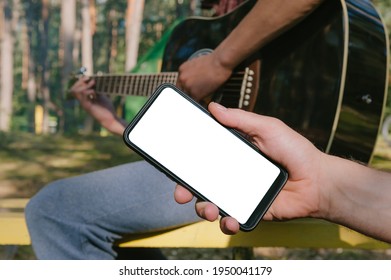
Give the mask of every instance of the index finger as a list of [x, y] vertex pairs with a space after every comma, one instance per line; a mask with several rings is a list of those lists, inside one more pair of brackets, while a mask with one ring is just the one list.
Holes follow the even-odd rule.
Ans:
[[252, 136], [253, 132], [258, 130], [265, 131], [269, 131], [275, 127], [275, 122], [281, 122], [280, 120], [267, 116], [257, 114], [241, 110], [242, 109], [227, 108], [215, 102], [211, 102], [208, 107], [209, 110], [216, 119], [222, 124], [232, 128], [237, 129], [242, 132], [248, 135]]
[[182, 204], [184, 204], [190, 202], [193, 198], [193, 194], [188, 190], [180, 185], [177, 185], [174, 192], [174, 197], [177, 203]]

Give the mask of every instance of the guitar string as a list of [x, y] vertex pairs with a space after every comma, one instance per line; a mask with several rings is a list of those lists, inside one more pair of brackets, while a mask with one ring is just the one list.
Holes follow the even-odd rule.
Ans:
[[[129, 95], [131, 94], [136, 95], [147, 96], [159, 85], [164, 82], [176, 83], [178, 72], [163, 72], [158, 75], [150, 74], [141, 74], [129, 75], [125, 74], [121, 75], [109, 75], [101, 76], [99, 75], [91, 77], [97, 80], [96, 87], [97, 92], [102, 93], [114, 93], [120, 95]], [[240, 87], [244, 76], [244, 72], [240, 71], [241, 72], [235, 72], [230, 78], [223, 86], [225, 92], [226, 91], [237, 90], [237, 87]], [[128, 84], [133, 81], [134, 83]], [[144, 86], [147, 85], [147, 88]]]

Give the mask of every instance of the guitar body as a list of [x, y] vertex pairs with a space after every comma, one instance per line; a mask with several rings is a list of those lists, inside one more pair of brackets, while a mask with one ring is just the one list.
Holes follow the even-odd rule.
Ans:
[[[299, 24], [270, 43], [243, 63], [243, 67], [259, 60], [261, 66], [256, 75], [258, 84], [255, 101], [249, 110], [262, 114], [277, 117], [312, 141], [318, 148], [328, 153], [355, 159], [366, 163], [370, 161], [378, 133], [385, 103], [388, 73], [388, 48], [387, 33], [378, 14], [370, 2], [365, 0], [349, 1], [328, 0]], [[174, 71], [195, 52], [202, 49], [214, 49], [236, 26], [255, 4], [256, 0], [249, 0], [239, 6], [229, 14], [215, 18], [189, 18], [175, 28], [166, 47], [163, 59], [162, 71]], [[218, 99], [226, 106], [244, 108], [238, 104], [226, 103], [224, 96]]]

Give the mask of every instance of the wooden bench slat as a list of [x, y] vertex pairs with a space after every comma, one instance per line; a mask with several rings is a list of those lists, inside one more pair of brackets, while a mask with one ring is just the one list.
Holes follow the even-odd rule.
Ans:
[[220, 231], [218, 222], [211, 223], [206, 221], [164, 232], [129, 236], [126, 241], [119, 244], [120, 247], [188, 247], [211, 248], [244, 247], [269, 247], [314, 248], [353, 248], [380, 249], [391, 248], [390, 244], [378, 241], [341, 226], [323, 221], [311, 219], [302, 219], [286, 222], [267, 222], [263, 221], [255, 230], [247, 233], [241, 232], [234, 236], [223, 235]]
[[2, 198], [4, 199], [0, 199], [0, 208], [4, 208], [13, 209], [19, 208], [24, 209], [27, 204], [29, 200], [30, 199], [24, 198]]
[[0, 212], [0, 245], [30, 245], [31, 243], [26, 224], [24, 214], [23, 212]]
[[[262, 221], [256, 229], [250, 232], [241, 232], [234, 236], [229, 236], [222, 233], [219, 228], [218, 222], [212, 223], [205, 221], [169, 230], [159, 232], [130, 235], [116, 245], [123, 247], [177, 248], [181, 247], [188, 248], [216, 248], [239, 247], [263, 247], [320, 248], [349, 248], [382, 249], [391, 248], [391, 244], [378, 241], [363, 235], [339, 225], [320, 220], [312, 219], [300, 219], [286, 222], [270, 222]], [[31, 242], [28, 232], [23, 211], [14, 211], [14, 209], [23, 209], [27, 203], [29, 199], [0, 199], [0, 245], [29, 245]]]

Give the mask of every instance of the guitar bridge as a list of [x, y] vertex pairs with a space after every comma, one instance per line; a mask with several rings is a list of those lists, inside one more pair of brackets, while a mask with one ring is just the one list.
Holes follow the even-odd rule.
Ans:
[[253, 111], [256, 101], [258, 95], [259, 85], [260, 67], [261, 63], [260, 60], [256, 60], [243, 69], [234, 72], [228, 81], [217, 91], [213, 97], [213, 101], [217, 102], [228, 108], [238, 108], [243, 109], [249, 111]]
[[238, 108], [243, 109], [247, 111], [253, 111], [256, 101], [258, 95], [259, 83], [260, 64], [260, 60], [257, 60], [244, 69], [244, 74], [242, 84], [240, 91], [240, 96], [238, 106]]

